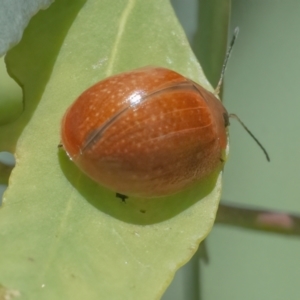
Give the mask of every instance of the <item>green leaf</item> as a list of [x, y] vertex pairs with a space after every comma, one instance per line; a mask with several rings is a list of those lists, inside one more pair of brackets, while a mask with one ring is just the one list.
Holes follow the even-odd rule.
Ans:
[[209, 0], [207, 1], [199, 1], [199, 5], [198, 18], [199, 22], [198, 29], [195, 35], [194, 42], [194, 50], [210, 83], [215, 87], [216, 87], [220, 78], [221, 71], [227, 47], [227, 40], [231, 9], [231, 0], [226, 0], [222, 1], [216, 0]]
[[22, 112], [23, 108], [22, 97], [22, 91], [13, 79], [8, 76], [3, 58], [0, 58], [0, 125], [3, 125], [7, 123], [11, 122], [19, 117]]
[[8, 183], [8, 178], [11, 172], [12, 168], [12, 166], [4, 164], [0, 161], [0, 184], [4, 184], [7, 185]]
[[16, 122], [0, 127], [0, 149], [14, 149], [17, 140], [16, 153], [16, 166], [13, 171], [0, 213], [0, 283], [5, 291], [13, 291], [18, 294], [20, 299], [155, 299], [160, 297], [173, 277], [176, 270], [191, 258], [200, 243], [208, 234], [213, 224], [219, 200], [221, 187], [219, 174], [214, 174], [204, 182], [174, 196], [155, 199], [128, 199], [125, 204], [115, 197], [115, 193], [99, 186], [83, 175], [57, 146], [59, 142], [60, 121], [66, 109], [80, 93], [94, 83], [112, 74], [147, 65], [158, 65], [173, 69], [211, 89], [202, 72], [169, 3], [164, 0], [147, 1], [141, 0], [100, 1], [94, 0], [85, 1], [61, 0], [55, 2], [47, 11], [41, 12], [32, 19], [20, 44], [9, 53], [6, 60], [11, 74], [23, 86], [25, 103], [24, 113]]

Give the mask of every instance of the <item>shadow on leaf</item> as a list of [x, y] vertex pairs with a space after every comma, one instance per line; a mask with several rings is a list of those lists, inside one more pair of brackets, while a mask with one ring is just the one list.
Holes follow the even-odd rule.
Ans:
[[127, 198], [125, 202], [116, 197], [116, 192], [100, 186], [79, 170], [75, 164], [71, 161], [63, 150], [60, 150], [58, 154], [59, 163], [65, 176], [77, 191], [92, 205], [96, 208], [107, 214], [124, 222], [141, 225], [148, 225], [165, 221], [177, 215], [205, 197], [213, 190], [217, 180], [219, 172], [216, 172], [206, 179], [183, 191], [171, 196], [156, 198], [137, 198], [131, 197]]

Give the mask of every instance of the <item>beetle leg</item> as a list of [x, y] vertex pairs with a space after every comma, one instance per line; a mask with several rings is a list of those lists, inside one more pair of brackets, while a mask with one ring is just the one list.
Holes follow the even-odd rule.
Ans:
[[121, 199], [123, 201], [121, 202], [126, 202], [126, 200], [128, 197], [128, 196], [118, 193], [116, 193], [116, 197]]

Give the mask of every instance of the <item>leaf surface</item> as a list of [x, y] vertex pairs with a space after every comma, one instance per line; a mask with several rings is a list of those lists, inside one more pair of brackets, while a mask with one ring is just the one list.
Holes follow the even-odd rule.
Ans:
[[13, 291], [22, 299], [156, 299], [160, 297], [173, 277], [176, 270], [191, 258], [200, 243], [208, 234], [213, 224], [220, 196], [220, 176], [215, 174], [197, 186], [173, 196], [156, 199], [128, 199], [125, 204], [115, 197], [115, 193], [99, 186], [83, 175], [57, 146], [59, 142], [60, 121], [67, 108], [81, 92], [96, 82], [113, 74], [148, 65], [158, 65], [173, 69], [209, 88], [208, 84], [200, 68], [169, 3], [163, 0], [150, 1], [138, 0], [123, 1], [97, 0], [82, 1], [60, 0], [33, 18], [20, 44], [10, 51], [6, 59], [10, 72], [24, 88], [25, 113], [15, 122], [0, 128], [0, 149], [16, 149], [15, 153], [17, 165], [13, 171], [0, 213], [0, 283], [5, 291]]

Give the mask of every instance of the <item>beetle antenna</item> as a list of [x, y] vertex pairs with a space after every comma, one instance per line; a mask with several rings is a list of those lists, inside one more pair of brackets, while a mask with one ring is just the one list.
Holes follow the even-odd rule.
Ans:
[[239, 32], [239, 27], [236, 27], [234, 31], [233, 36], [226, 54], [222, 68], [220, 78], [216, 88], [214, 92], [215, 95], [218, 95], [220, 91], [222, 83], [223, 83], [224, 76], [228, 61], [232, 51], [233, 47], [234, 44]]
[[261, 143], [259, 141], [254, 135], [246, 126], [236, 114], [229, 114], [229, 117], [232, 118], [236, 119], [248, 133], [254, 140], [258, 145], [264, 153], [268, 162], [270, 162], [270, 158], [268, 153]]

